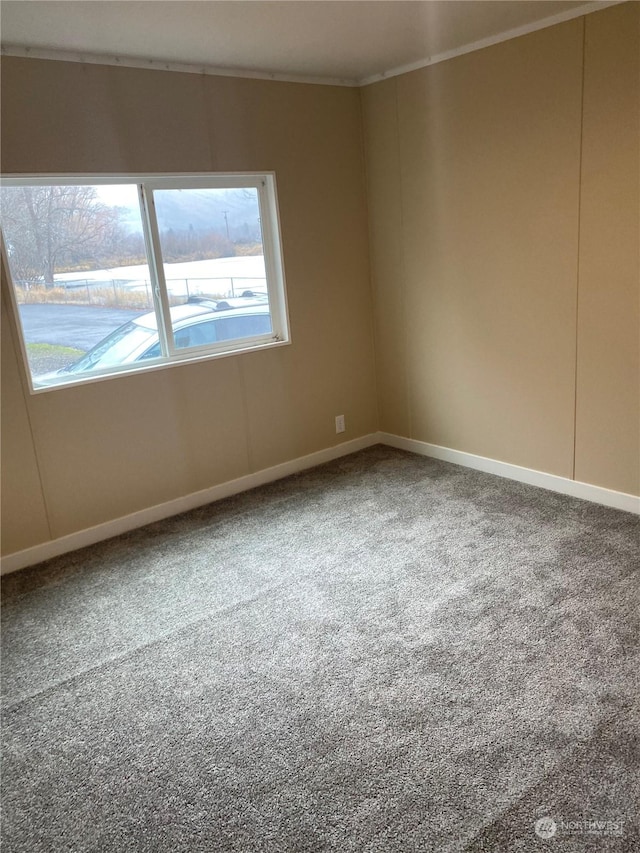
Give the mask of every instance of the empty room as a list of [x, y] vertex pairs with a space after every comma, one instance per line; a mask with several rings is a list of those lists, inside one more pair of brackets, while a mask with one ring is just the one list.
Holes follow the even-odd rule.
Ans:
[[2, 844], [6, 853], [323, 853], [427, 853], [640, 851], [640, 200], [640, 2], [420, 1], [2, 0], [0, 229], [2, 258]]

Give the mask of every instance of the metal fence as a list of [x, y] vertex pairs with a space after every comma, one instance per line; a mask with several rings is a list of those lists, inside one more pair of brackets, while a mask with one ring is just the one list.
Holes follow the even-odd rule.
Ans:
[[[125, 307], [134, 305], [152, 305], [152, 285], [148, 279], [125, 280], [121, 279], [75, 279], [56, 282], [52, 287], [48, 287], [41, 282], [16, 281], [16, 290], [19, 302], [29, 303], [48, 302]], [[193, 296], [228, 297], [241, 296], [244, 292], [259, 293], [267, 293], [266, 279], [262, 277], [209, 276], [166, 279], [167, 288], [171, 302], [175, 304], [186, 301]]]

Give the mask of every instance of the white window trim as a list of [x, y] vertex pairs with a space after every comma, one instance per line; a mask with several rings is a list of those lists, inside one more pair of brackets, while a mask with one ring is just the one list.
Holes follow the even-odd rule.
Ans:
[[[5, 186], [99, 185], [128, 184], [137, 186], [149, 269], [152, 280], [153, 309], [158, 317], [158, 332], [163, 356], [140, 363], [124, 364], [114, 368], [74, 374], [73, 379], [64, 376], [60, 382], [41, 386], [34, 385], [31, 373], [17, 299], [3, 233], [0, 228], [0, 251], [7, 280], [11, 322], [18, 340], [22, 358], [21, 368], [30, 394], [34, 395], [56, 391], [130, 375], [168, 369], [173, 367], [285, 346], [291, 343], [275, 172], [245, 172], [241, 173], [174, 173], [166, 175], [156, 173], [134, 174], [10, 174], [1, 176], [0, 183]], [[186, 352], [175, 347], [158, 229], [153, 202], [153, 190], [200, 188], [255, 188], [258, 192], [267, 290], [273, 332], [269, 334], [189, 348]]]

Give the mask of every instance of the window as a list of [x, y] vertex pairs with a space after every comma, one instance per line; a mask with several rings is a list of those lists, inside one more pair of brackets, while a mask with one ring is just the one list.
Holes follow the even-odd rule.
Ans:
[[120, 178], [12, 177], [2, 179], [0, 218], [5, 263], [32, 391], [39, 391], [74, 383], [286, 343], [289, 339], [274, 176], [270, 174], [129, 177]]

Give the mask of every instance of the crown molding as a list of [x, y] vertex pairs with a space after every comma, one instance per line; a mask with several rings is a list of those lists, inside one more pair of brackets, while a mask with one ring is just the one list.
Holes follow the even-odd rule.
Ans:
[[224, 68], [200, 64], [181, 63], [165, 60], [85, 52], [67, 51], [10, 44], [6, 44], [1, 47], [1, 56], [7, 56], [43, 60], [72, 62], [130, 68], [185, 73], [209, 76], [218, 76], [295, 83], [348, 87], [357, 87], [361, 84], [356, 79], [313, 76], [257, 71], [238, 68]]
[[573, 9], [515, 28], [505, 31], [475, 42], [404, 65], [393, 68], [381, 73], [364, 78], [358, 81], [358, 85], [362, 87], [446, 61], [450, 59], [480, 50], [540, 30], [626, 2], [631, 0], [596, 0], [579, 6]]

